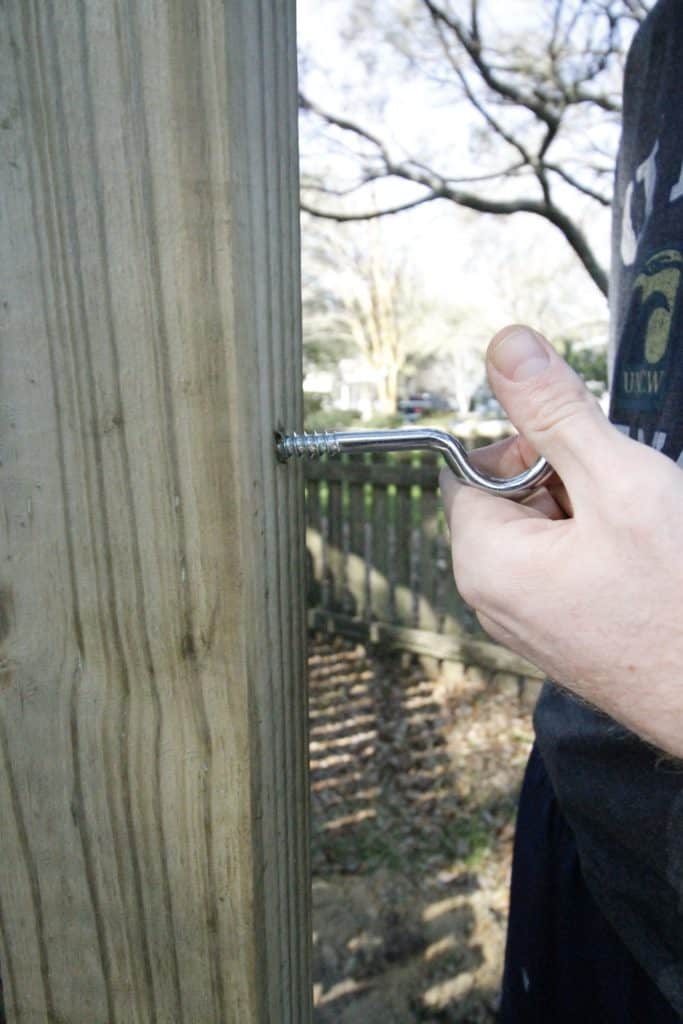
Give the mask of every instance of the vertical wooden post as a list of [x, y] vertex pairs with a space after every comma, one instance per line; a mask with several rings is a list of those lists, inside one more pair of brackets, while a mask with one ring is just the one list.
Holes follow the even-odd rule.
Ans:
[[296, 107], [294, 0], [8, 0], [0, 6], [0, 330], [0, 967], [9, 1022], [88, 1024], [304, 1022], [310, 1019], [308, 833], [304, 667], [303, 493], [300, 468], [274, 462], [273, 430], [300, 424]]

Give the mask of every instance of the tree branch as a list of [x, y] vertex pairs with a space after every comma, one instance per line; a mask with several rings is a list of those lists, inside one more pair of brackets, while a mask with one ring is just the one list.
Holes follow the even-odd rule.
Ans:
[[439, 198], [449, 198], [430, 191], [430, 193], [415, 200], [377, 210], [354, 213], [346, 213], [339, 211], [328, 211], [313, 207], [304, 200], [300, 201], [300, 210], [322, 219], [332, 220], [338, 223], [356, 221], [369, 221], [409, 210]]
[[562, 232], [587, 272], [603, 295], [607, 298], [608, 292], [608, 276], [597, 260], [591, 248], [585, 235], [578, 226], [563, 212], [553, 205], [549, 210], [544, 212], [544, 216]]
[[300, 91], [298, 95], [298, 103], [299, 109], [314, 112], [329, 124], [336, 126], [343, 130], [349, 131], [367, 140], [379, 150], [384, 159], [388, 161], [388, 154], [382, 141], [376, 136], [359, 125], [345, 118], [331, 114], [325, 111]]
[[555, 164], [546, 163], [547, 169], [561, 178], [573, 188], [607, 208], [611, 207], [611, 200], [607, 197], [591, 188], [580, 181], [561, 167]]
[[505, 201], [497, 201], [469, 193], [445, 188], [405, 204], [380, 210], [356, 214], [348, 214], [319, 210], [302, 201], [301, 208], [312, 215], [339, 222], [376, 219], [382, 216], [400, 212], [441, 198], [450, 200], [458, 205], [477, 212], [508, 216], [517, 213], [528, 213], [541, 216], [555, 225], [563, 234], [589, 275], [603, 295], [607, 296], [608, 286], [607, 274], [596, 259], [584, 234], [570, 218], [555, 206], [539, 200], [524, 199]]
[[441, 176], [416, 173], [407, 165], [392, 161], [384, 144], [379, 138], [349, 119], [330, 114], [300, 94], [300, 104], [303, 109], [312, 111], [329, 123], [373, 143], [381, 154], [385, 167], [385, 176], [399, 178], [427, 188], [427, 194], [410, 201], [392, 207], [356, 213], [321, 210], [302, 200], [301, 208], [312, 215], [338, 222], [369, 220], [405, 211], [438, 199], [447, 199], [460, 206], [477, 212], [508, 216], [516, 213], [525, 212], [543, 217], [559, 228], [598, 288], [603, 294], [607, 294], [607, 276], [593, 254], [585, 236], [569, 217], [552, 203], [547, 182], [539, 175], [544, 194], [543, 200], [524, 198], [509, 200], [496, 200], [486, 196], [454, 188]]
[[476, 67], [482, 79], [491, 90], [510, 102], [524, 107], [534, 114], [537, 118], [549, 127], [557, 120], [556, 116], [529, 94], [494, 74], [490, 66], [484, 58], [484, 47], [478, 34], [475, 38], [468, 32], [463, 23], [456, 15], [449, 14], [441, 8], [432, 0], [421, 0], [435, 22], [441, 22], [454, 34]]

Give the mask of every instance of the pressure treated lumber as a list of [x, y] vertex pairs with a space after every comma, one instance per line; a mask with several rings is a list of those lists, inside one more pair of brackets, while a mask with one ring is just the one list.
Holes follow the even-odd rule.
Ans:
[[5, 0], [0, 7], [0, 923], [0, 963], [9, 1022], [79, 1024], [300, 1024], [310, 1019], [308, 818], [304, 672], [302, 469], [275, 463], [273, 433], [301, 427], [294, 0]]

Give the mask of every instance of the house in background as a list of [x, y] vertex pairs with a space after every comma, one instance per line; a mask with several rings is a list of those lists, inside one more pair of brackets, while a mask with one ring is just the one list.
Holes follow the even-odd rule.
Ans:
[[362, 358], [346, 358], [340, 360], [335, 370], [312, 370], [305, 375], [303, 382], [304, 394], [316, 395], [322, 399], [322, 407], [329, 411], [357, 412], [362, 420], [367, 421], [379, 412], [379, 372]]

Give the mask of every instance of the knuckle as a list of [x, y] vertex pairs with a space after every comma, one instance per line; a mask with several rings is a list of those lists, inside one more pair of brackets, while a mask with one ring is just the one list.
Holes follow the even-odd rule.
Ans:
[[465, 604], [472, 608], [478, 608], [482, 604], [480, 590], [470, 578], [456, 577], [456, 588], [460, 596]]
[[590, 416], [599, 408], [593, 397], [578, 378], [569, 383], [565, 380], [538, 385], [530, 393], [532, 411], [529, 425], [538, 436], [550, 436], [560, 429], [565, 429], [567, 425]]
[[681, 470], [666, 457], [641, 444], [634, 442], [628, 461], [617, 463], [610, 477], [610, 513], [618, 526], [629, 531], [635, 537], [651, 540], [653, 532], [653, 523], [678, 522], [681, 496], [676, 475]]
[[459, 552], [454, 545], [453, 558], [453, 574], [457, 590], [464, 602], [472, 607], [476, 607], [484, 602], [481, 583], [482, 579], [481, 571], [470, 555], [468, 558], [466, 552]]

